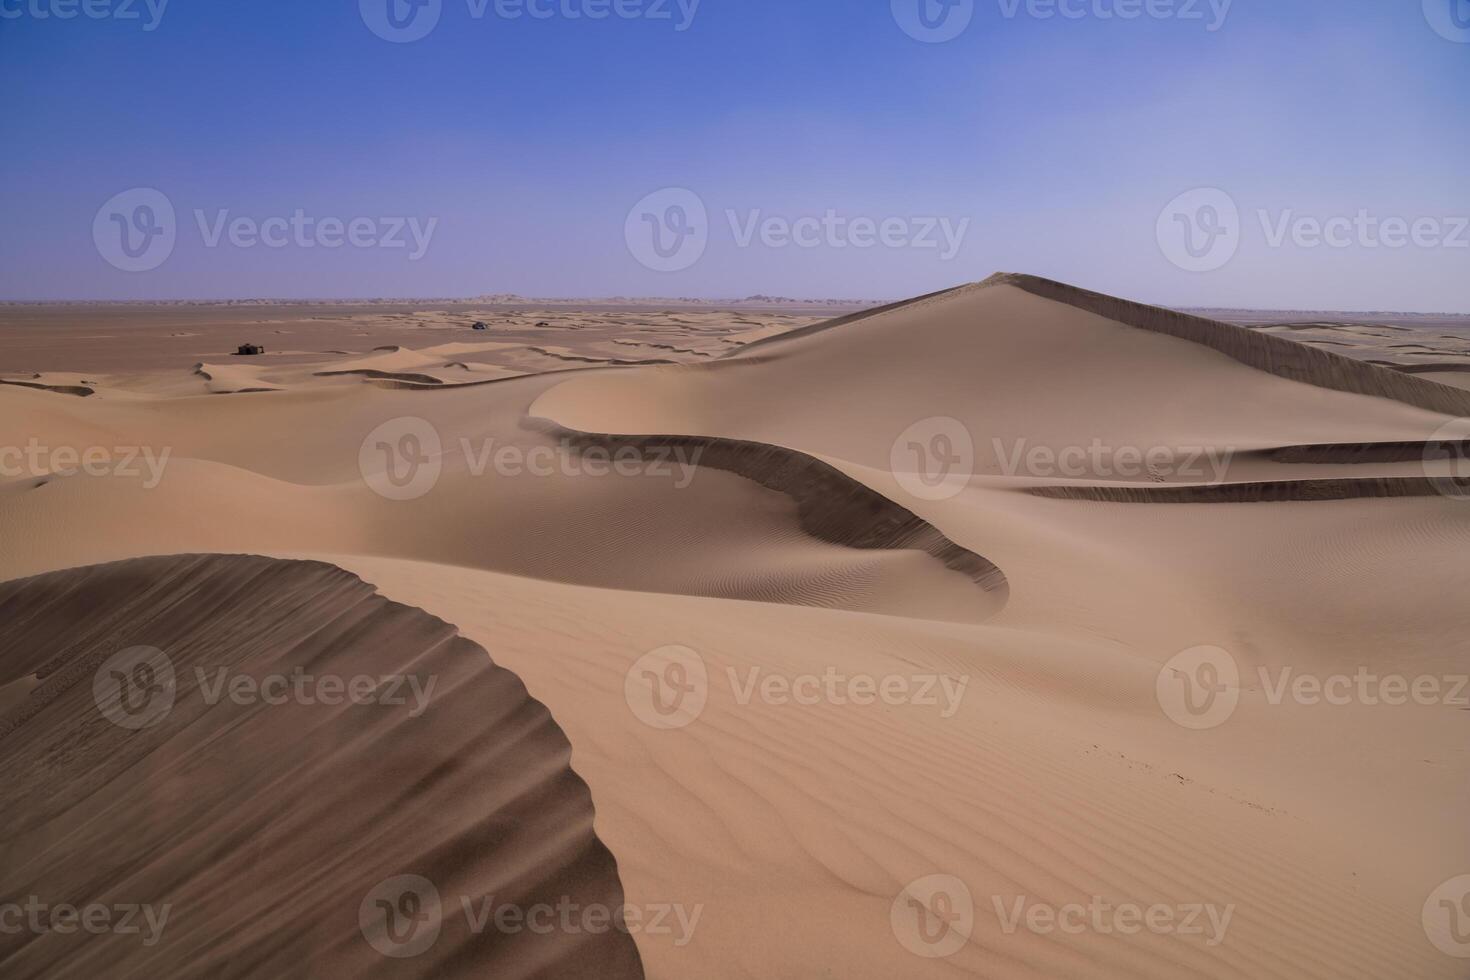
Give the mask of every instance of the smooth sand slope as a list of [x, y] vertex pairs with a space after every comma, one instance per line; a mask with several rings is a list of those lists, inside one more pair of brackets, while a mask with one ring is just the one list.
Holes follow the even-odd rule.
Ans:
[[[700, 910], [693, 933], [642, 931], [634, 937], [649, 976], [1320, 977], [1462, 977], [1464, 964], [1434, 947], [1422, 923], [1425, 900], [1447, 878], [1470, 873], [1468, 712], [1453, 704], [1275, 704], [1259, 674], [1462, 674], [1470, 504], [1440, 492], [1447, 467], [1363, 444], [1424, 445], [1469, 404], [1466, 391], [1223, 324], [1170, 314], [1025, 277], [1003, 277], [871, 313], [761, 336], [721, 357], [648, 349], [683, 363], [529, 372], [470, 387], [358, 375], [317, 376], [343, 359], [269, 367], [252, 377], [282, 391], [203, 395], [188, 370], [98, 378], [92, 397], [0, 387], [0, 445], [165, 446], [173, 452], [160, 480], [29, 472], [0, 482], [0, 575], [12, 577], [145, 554], [245, 552], [326, 560], [453, 625], [521, 679], [566, 734], [630, 904]], [[1176, 725], [1159, 700], [1161, 668], [1183, 650], [1221, 647], [1239, 668], [1238, 708], [1217, 728]], [[1228, 914], [1228, 925], [1171, 931], [1013, 928], [1009, 910], [1101, 902]], [[643, 658], [671, 647], [702, 673], [701, 711], [680, 728], [648, 722], [653, 679], [687, 679]], [[908, 683], [911, 697], [868, 703], [826, 695], [798, 704], [781, 687], [829, 677]], [[571, 460], [626, 450], [642, 465], [598, 475], [558, 461], [543, 472], [515, 464], [565, 443]], [[419, 359], [389, 350], [347, 369], [440, 375], [443, 350]], [[961, 432], [975, 452], [937, 484], [913, 445], [952, 452]], [[1071, 448], [1098, 445], [1075, 470], [1045, 465]], [[1342, 500], [1279, 487], [1343, 482]], [[1119, 474], [1117, 461], [1133, 449], [1152, 460], [1144, 472]], [[1418, 479], [1415, 493], [1385, 497], [1370, 487]], [[393, 447], [424, 462], [400, 482]]]

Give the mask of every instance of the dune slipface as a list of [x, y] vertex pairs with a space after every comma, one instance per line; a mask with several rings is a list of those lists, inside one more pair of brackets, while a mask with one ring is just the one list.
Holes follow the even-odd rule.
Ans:
[[439, 619], [385, 599], [360, 579], [328, 564], [247, 557], [188, 556], [140, 559], [49, 574], [0, 585], [0, 769], [6, 817], [0, 836], [0, 896], [27, 907], [103, 907], [115, 928], [0, 932], [0, 973], [7, 977], [350, 976], [642, 977], [640, 959], [630, 935], [582, 913], [620, 909], [624, 897], [614, 859], [594, 834], [591, 794], [569, 765], [571, 746], [554, 720], [513, 675]]

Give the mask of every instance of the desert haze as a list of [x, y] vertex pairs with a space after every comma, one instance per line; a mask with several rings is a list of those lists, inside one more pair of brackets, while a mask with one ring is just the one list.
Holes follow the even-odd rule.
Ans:
[[[0, 894], [54, 927], [0, 932], [0, 973], [8, 977], [312, 976], [1220, 978], [1463, 978], [1470, 762], [1461, 583], [1470, 551], [1470, 487], [1459, 473], [1470, 433], [1470, 324], [1459, 319], [1176, 313], [1021, 274], [883, 306], [466, 303], [425, 305], [9, 306], [0, 315], [0, 704]], [[135, 929], [84, 930], [88, 912], [135, 917]]]

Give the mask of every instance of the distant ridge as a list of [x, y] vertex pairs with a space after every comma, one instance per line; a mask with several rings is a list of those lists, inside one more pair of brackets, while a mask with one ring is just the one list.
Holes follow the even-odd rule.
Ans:
[[984, 287], [1009, 284], [1046, 299], [1061, 302], [1136, 328], [1157, 332], [1207, 346], [1249, 366], [1294, 381], [1343, 392], [1387, 398], [1430, 410], [1456, 416], [1470, 415], [1470, 392], [1431, 382], [1407, 374], [1295, 342], [1279, 336], [1257, 332], [1220, 321], [1125, 300], [1032, 275], [998, 272], [977, 285]]
[[1338, 391], [1385, 398], [1448, 415], [1470, 416], [1470, 392], [1433, 382], [1399, 371], [1225, 322], [1114, 297], [1037, 276], [1002, 272], [979, 281], [825, 321], [755, 342], [724, 357], [735, 361], [757, 350], [767, 353], [782, 344], [880, 315], [995, 286], [1013, 286], [1045, 299], [1059, 302], [1134, 328], [1160, 333], [1209, 347], [1246, 365], [1286, 379]]

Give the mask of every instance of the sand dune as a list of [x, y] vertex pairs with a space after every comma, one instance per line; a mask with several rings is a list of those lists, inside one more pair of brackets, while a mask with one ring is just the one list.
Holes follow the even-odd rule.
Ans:
[[[1460, 598], [1470, 521], [1449, 480], [1459, 439], [1443, 433], [1470, 393], [1266, 332], [1133, 304], [1029, 277], [1005, 276], [826, 322], [744, 323], [693, 313], [633, 332], [626, 313], [561, 314], [542, 339], [479, 352], [403, 341], [397, 351], [284, 359], [260, 375], [285, 390], [249, 400], [203, 396], [196, 377], [107, 375], [88, 399], [0, 387], [0, 445], [142, 446], [172, 450], [158, 482], [46, 470], [0, 478], [0, 577], [14, 578], [140, 555], [245, 552], [331, 563], [455, 628], [523, 682], [565, 733], [629, 904], [699, 910], [690, 935], [641, 931], [633, 937], [649, 976], [1322, 977], [1459, 977], [1462, 962], [1436, 949], [1425, 926], [1425, 901], [1447, 878], [1470, 873], [1468, 713], [1454, 702], [1311, 704], [1271, 693], [1279, 672], [1454, 677], [1470, 616]], [[1159, 694], [1179, 654], [1204, 647], [1223, 649], [1238, 672], [1229, 720], [1205, 729], [1175, 723]], [[1098, 902], [1229, 916], [1198, 931], [1040, 930], [1007, 918], [1018, 904], [1053, 909]], [[644, 711], [671, 649], [700, 692], [700, 712], [673, 727]], [[829, 677], [926, 685], [933, 699], [791, 698], [789, 691]], [[484, 768], [495, 753], [468, 743], [493, 736], [467, 707], [434, 758]], [[28, 668], [41, 649], [1, 678], [0, 703], [12, 718], [43, 693]], [[674, 364], [608, 364], [622, 341], [669, 347]], [[466, 384], [459, 362], [506, 374]], [[32, 586], [14, 586], [18, 610], [39, 602]], [[535, 867], [550, 875], [561, 859], [533, 849]], [[429, 382], [328, 372], [424, 374]], [[358, 802], [351, 785], [327, 800]]]
[[[551, 717], [514, 676], [440, 620], [384, 599], [359, 580], [330, 566], [241, 557], [199, 556], [137, 560], [16, 581], [0, 587], [0, 610], [9, 625], [0, 654], [0, 685], [33, 677], [28, 695], [0, 716], [0, 768], [7, 790], [0, 893], [58, 904], [134, 909], [139, 931], [101, 934], [80, 949], [70, 934], [0, 935], [0, 968], [7, 977], [346, 975], [643, 976], [628, 934], [475, 930], [460, 901], [532, 907], [560, 902], [617, 909], [624, 903], [615, 863], [594, 834], [590, 793], [568, 766], [571, 747]], [[314, 704], [271, 701], [289, 685], [312, 692]], [[417, 922], [389, 921], [378, 899], [398, 913], [411, 894]]]

